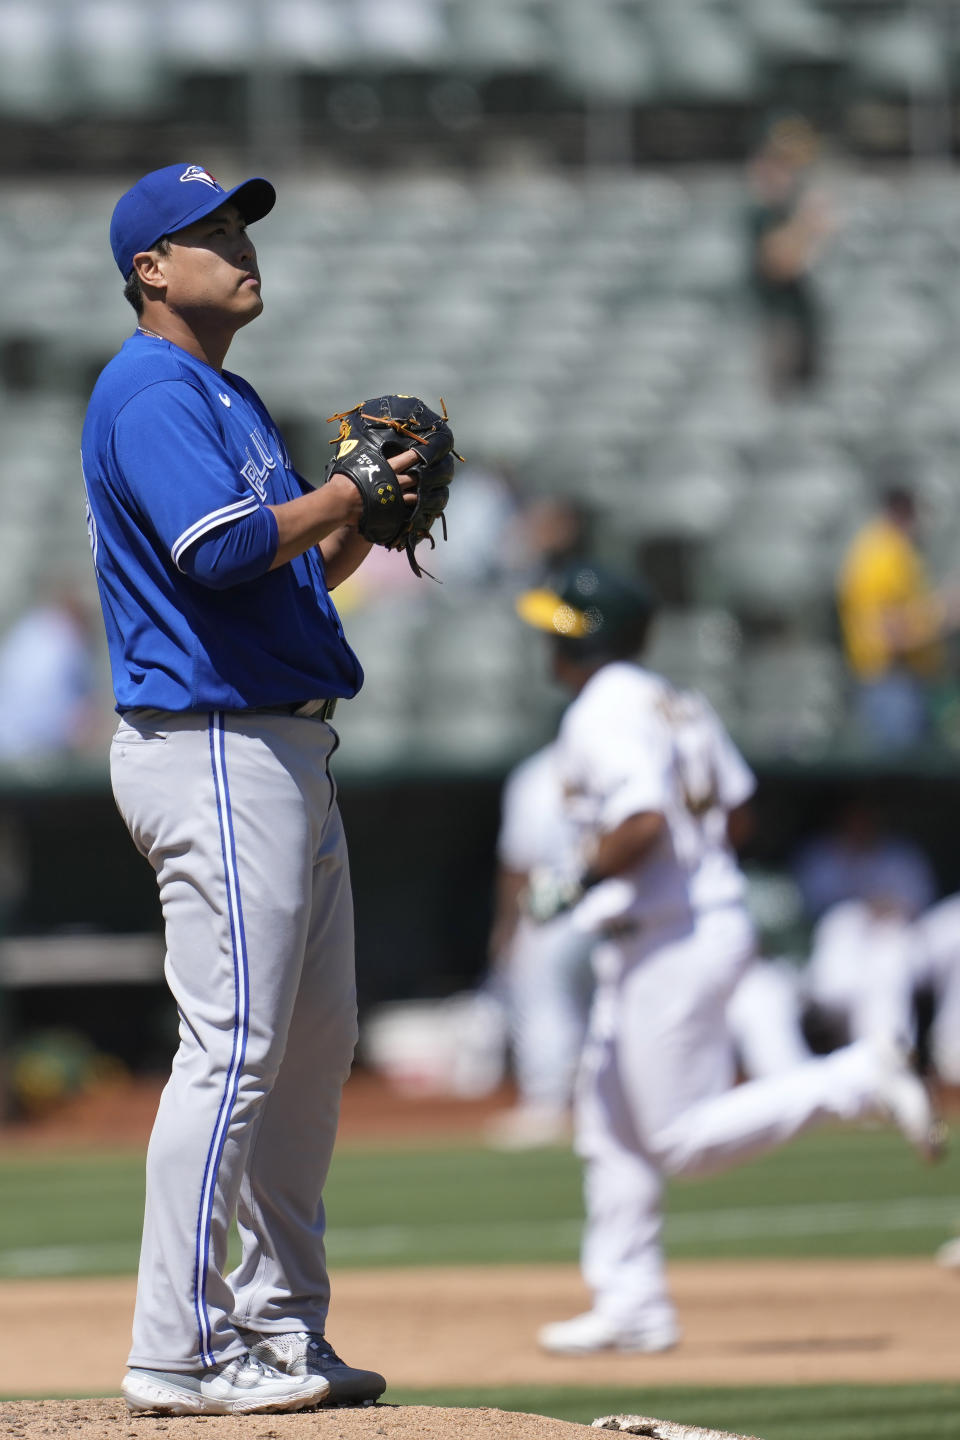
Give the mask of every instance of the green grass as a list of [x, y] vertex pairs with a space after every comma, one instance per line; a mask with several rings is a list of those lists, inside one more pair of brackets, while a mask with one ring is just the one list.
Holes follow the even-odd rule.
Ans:
[[680, 1422], [757, 1436], [764, 1440], [956, 1440], [960, 1433], [960, 1385], [924, 1385], [882, 1386], [790, 1386], [739, 1388], [663, 1387], [627, 1390], [581, 1388], [562, 1390], [529, 1387], [482, 1390], [429, 1390], [389, 1389], [383, 1399], [388, 1403], [472, 1407], [485, 1406], [545, 1415], [585, 1424], [602, 1415], [620, 1413], [645, 1414]]
[[[955, 1155], [933, 1170], [920, 1166], [899, 1136], [880, 1130], [832, 1130], [811, 1135], [778, 1152], [709, 1180], [676, 1182], [669, 1189], [666, 1232], [668, 1253], [676, 1257], [927, 1254], [960, 1223], [960, 1160]], [[349, 1265], [564, 1260], [575, 1258], [582, 1212], [579, 1164], [566, 1150], [509, 1155], [467, 1150], [426, 1152], [421, 1155], [343, 1152], [335, 1162], [328, 1199], [332, 1260]]]
[[24, 1275], [100, 1274], [130, 1273], [136, 1266], [143, 1207], [143, 1159], [129, 1154], [90, 1154], [5, 1157], [0, 1162], [0, 1278]]
[[[672, 1258], [834, 1255], [866, 1256], [927, 1255], [960, 1224], [960, 1159], [954, 1156], [933, 1170], [919, 1166], [898, 1136], [879, 1130], [834, 1130], [815, 1133], [776, 1153], [706, 1181], [673, 1183], [669, 1191], [666, 1232], [668, 1253]], [[580, 1166], [563, 1148], [507, 1155], [480, 1149], [366, 1150], [345, 1147], [335, 1158], [327, 1195], [330, 1261], [336, 1267], [576, 1260], [581, 1218]], [[7, 1155], [0, 1164], [0, 1276], [131, 1273], [135, 1268], [143, 1199], [143, 1160], [138, 1154]]]

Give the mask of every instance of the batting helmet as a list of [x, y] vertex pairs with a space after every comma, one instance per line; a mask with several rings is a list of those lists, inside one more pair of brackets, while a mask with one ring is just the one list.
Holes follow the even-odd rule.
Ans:
[[542, 588], [526, 591], [517, 598], [516, 607], [520, 619], [552, 636], [559, 650], [571, 658], [584, 660], [628, 658], [642, 649], [650, 623], [659, 605], [654, 593], [640, 577], [615, 572], [588, 559], [571, 566], [560, 578], [555, 589]]

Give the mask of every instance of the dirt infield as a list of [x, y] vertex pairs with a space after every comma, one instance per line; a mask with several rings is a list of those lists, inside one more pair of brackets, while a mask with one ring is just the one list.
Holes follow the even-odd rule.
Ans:
[[[565, 1265], [351, 1271], [335, 1274], [330, 1334], [342, 1354], [385, 1373], [391, 1385], [404, 1388], [526, 1386], [738, 1385], [790, 1383], [956, 1381], [956, 1336], [960, 1319], [960, 1277], [924, 1261], [676, 1262], [670, 1276], [685, 1332], [683, 1343], [672, 1352], [654, 1356], [603, 1355], [572, 1360], [542, 1354], [534, 1343], [538, 1325], [582, 1310], [587, 1299], [576, 1267]], [[0, 1359], [0, 1395], [116, 1394], [129, 1341], [134, 1292], [133, 1279], [11, 1280], [0, 1285], [5, 1320]]]

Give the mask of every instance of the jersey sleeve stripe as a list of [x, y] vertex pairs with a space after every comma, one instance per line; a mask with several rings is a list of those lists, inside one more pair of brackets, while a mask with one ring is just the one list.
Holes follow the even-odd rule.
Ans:
[[221, 508], [204, 516], [193, 524], [177, 538], [171, 550], [171, 557], [177, 568], [182, 570], [180, 560], [185, 551], [200, 538], [212, 530], [259, 509], [261, 503], [254, 495], [250, 497]]

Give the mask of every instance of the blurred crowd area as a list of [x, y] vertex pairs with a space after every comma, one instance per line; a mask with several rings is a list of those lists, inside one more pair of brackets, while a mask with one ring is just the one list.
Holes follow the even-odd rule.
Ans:
[[65, 754], [102, 754], [111, 708], [82, 511], [77, 438], [92, 380], [132, 324], [105, 239], [115, 196], [142, 171], [183, 152], [230, 180], [266, 168], [281, 190], [276, 212], [256, 231], [267, 309], [231, 352], [230, 363], [263, 391], [304, 474], [319, 479], [334, 431], [326, 417], [369, 395], [399, 389], [446, 402], [464, 455], [448, 510], [448, 539], [423, 558], [438, 580], [416, 580], [397, 556], [377, 556], [338, 596], [369, 683], [344, 714], [346, 770], [420, 754], [431, 769], [500, 771], [551, 734], [559, 708], [535, 639], [514, 620], [515, 593], [582, 553], [642, 568], [663, 599], [651, 665], [706, 691], [752, 758], [948, 752], [960, 744], [960, 689], [952, 636], [960, 493], [955, 477], [960, 363], [960, 193], [954, 172], [960, 5], [824, 0], [283, 0], [270, 4], [195, 0], [166, 7], [162, 37], [141, 0], [0, 0], [0, 131], [6, 186], [0, 213], [0, 394], [5, 563], [0, 572], [0, 713], [0, 760], [20, 767]]

